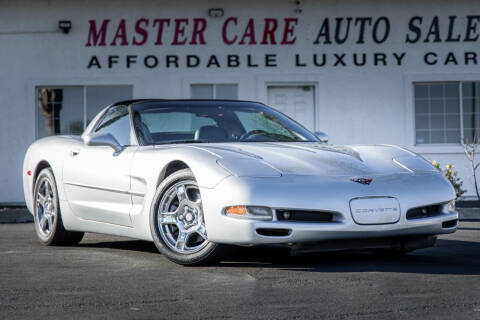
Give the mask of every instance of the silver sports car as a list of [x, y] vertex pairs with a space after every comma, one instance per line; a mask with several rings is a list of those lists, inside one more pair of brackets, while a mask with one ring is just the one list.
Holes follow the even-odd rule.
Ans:
[[435, 245], [436, 235], [455, 232], [459, 218], [455, 208], [455, 193], [449, 181], [424, 158], [404, 148], [388, 145], [362, 145], [342, 146], [328, 145], [327, 135], [320, 133], [313, 134], [280, 112], [256, 102], [216, 100], [131, 100], [116, 103], [107, 107], [94, 118], [81, 136], [57, 136], [40, 139], [31, 145], [25, 156], [23, 176], [26, 205], [34, 216], [36, 233], [44, 245], [67, 245], [79, 243], [85, 232], [103, 233], [153, 241], [162, 254], [180, 264], [206, 263], [218, 258], [229, 245], [282, 244], [291, 248], [293, 254], [330, 250], [359, 249], [376, 252], [401, 253]]

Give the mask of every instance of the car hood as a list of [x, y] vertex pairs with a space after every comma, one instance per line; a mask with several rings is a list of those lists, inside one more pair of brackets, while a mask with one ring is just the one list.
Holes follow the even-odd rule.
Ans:
[[227, 167], [239, 167], [243, 170], [247, 167], [255, 168], [255, 164], [259, 162], [269, 166], [284, 175], [293, 174], [331, 176], [349, 176], [380, 175], [402, 173], [437, 172], [435, 168], [423, 158], [409, 151], [399, 147], [382, 145], [359, 145], [347, 146], [327, 145], [313, 142], [285, 143], [248, 142], [231, 144], [227, 143], [210, 144], [196, 147], [215, 154], [220, 158], [219, 163]]

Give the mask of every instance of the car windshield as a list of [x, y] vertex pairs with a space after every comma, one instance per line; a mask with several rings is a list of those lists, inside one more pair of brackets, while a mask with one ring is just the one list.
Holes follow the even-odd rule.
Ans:
[[184, 101], [179, 102], [170, 101], [148, 104], [134, 105], [132, 109], [134, 125], [140, 144], [144, 145], [178, 143], [229, 142], [319, 142], [314, 135], [297, 123], [281, 113], [273, 109], [258, 103], [219, 101], [220, 102]]

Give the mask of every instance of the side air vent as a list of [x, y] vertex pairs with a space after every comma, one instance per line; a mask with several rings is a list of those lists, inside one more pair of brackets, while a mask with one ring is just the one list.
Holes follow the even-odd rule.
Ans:
[[441, 211], [441, 205], [429, 205], [431, 206], [426, 206], [410, 209], [407, 211], [406, 218], [410, 220], [411, 219], [416, 219], [427, 218], [437, 216], [442, 214]]
[[317, 211], [290, 210], [289, 210], [276, 210], [276, 216], [278, 221], [299, 222], [307, 222], [322, 223], [333, 222], [333, 213], [329, 212]]

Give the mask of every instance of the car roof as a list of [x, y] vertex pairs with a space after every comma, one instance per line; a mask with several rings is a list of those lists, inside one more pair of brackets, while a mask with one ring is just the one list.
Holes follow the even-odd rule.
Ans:
[[219, 103], [224, 104], [228, 104], [232, 105], [239, 104], [244, 104], [246, 103], [251, 104], [264, 105], [263, 103], [255, 101], [238, 100], [220, 99], [134, 99], [130, 100], [126, 100], [117, 102], [110, 106], [121, 105], [128, 105], [135, 106], [135, 110], [140, 110], [144, 108], [152, 106], [152, 103], [156, 104], [160, 104], [164, 103], [168, 104], [173, 103], [179, 103], [179, 106], [183, 105], [191, 105], [192, 103], [198, 105], [218, 105]]

